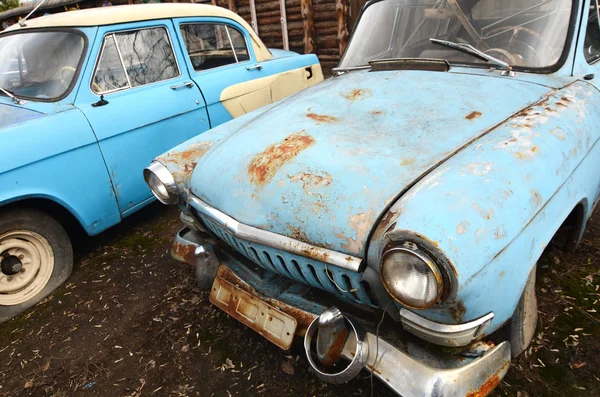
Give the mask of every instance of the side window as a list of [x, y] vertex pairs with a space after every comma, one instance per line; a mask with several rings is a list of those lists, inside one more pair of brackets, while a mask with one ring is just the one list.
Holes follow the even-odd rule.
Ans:
[[110, 34], [105, 37], [101, 54], [93, 76], [92, 89], [97, 94], [107, 93], [120, 90], [149, 84], [179, 76], [179, 71], [171, 43], [166, 29], [162, 27]]
[[591, 64], [600, 58], [600, 27], [596, 0], [591, 0], [588, 21], [584, 43], [584, 55], [587, 62]]
[[236, 29], [222, 24], [185, 24], [181, 26], [181, 31], [187, 51], [193, 66], [196, 71], [201, 71], [249, 60], [249, 54], [243, 34]]

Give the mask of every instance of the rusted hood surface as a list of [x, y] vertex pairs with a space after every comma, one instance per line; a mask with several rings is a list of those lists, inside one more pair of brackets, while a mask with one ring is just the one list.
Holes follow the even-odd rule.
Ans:
[[509, 78], [496, 78], [461, 74], [409, 71], [356, 72], [329, 80], [279, 103], [212, 148], [198, 164], [191, 181], [191, 190], [205, 201], [241, 222], [310, 243], [355, 255], [363, 255], [369, 234], [378, 218], [390, 203], [418, 178], [465, 145], [528, 105], [540, 99], [550, 89]]

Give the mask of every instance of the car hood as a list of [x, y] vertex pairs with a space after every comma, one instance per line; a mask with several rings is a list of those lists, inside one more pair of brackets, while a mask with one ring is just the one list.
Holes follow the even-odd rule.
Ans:
[[417, 180], [451, 155], [516, 113], [543, 97], [551, 89], [510, 78], [502, 78], [438, 72], [406, 71], [355, 72], [328, 80], [281, 102], [235, 131], [203, 157], [192, 175], [190, 187], [194, 194], [240, 222], [323, 247], [357, 256], [364, 256], [368, 237], [377, 220], [391, 203]]
[[16, 124], [31, 120], [43, 116], [43, 114], [35, 111], [22, 108], [22, 107], [5, 104], [0, 103], [0, 129]]

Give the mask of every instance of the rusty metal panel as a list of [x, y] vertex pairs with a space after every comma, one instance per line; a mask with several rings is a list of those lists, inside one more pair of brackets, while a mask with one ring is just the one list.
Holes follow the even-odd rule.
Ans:
[[297, 326], [297, 320], [291, 316], [281, 311], [253, 295], [237, 287], [219, 276], [217, 276], [212, 287], [210, 297], [210, 302], [231, 316], [250, 328], [254, 330], [279, 347], [285, 350], [289, 349], [293, 340]]
[[[191, 191], [204, 201], [242, 223], [333, 250], [356, 256], [363, 256], [369, 234], [383, 211], [405, 189], [447, 157], [515, 113], [542, 98], [551, 88], [514, 79], [504, 79], [465, 74], [419, 71], [392, 71], [374, 73], [356, 72], [331, 79], [298, 94], [264, 113], [220, 143], [204, 156], [190, 182]], [[412, 95], [408, 100], [405, 93], [432, 93], [432, 95]]]

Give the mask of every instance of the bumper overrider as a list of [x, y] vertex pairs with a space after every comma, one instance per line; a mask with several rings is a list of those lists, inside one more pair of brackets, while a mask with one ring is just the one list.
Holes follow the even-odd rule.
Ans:
[[[189, 212], [181, 214], [186, 227], [177, 234], [172, 254], [175, 258], [196, 267], [197, 279], [209, 286], [212, 282], [210, 301], [236, 319], [259, 333], [282, 349], [289, 349], [295, 336], [304, 337], [304, 346], [309, 363], [319, 378], [331, 383], [342, 383], [351, 380], [364, 368], [402, 396], [485, 396], [498, 385], [508, 371], [511, 356], [508, 341], [495, 346], [491, 343], [471, 343], [482, 335], [493, 317], [491, 313], [472, 322], [456, 325], [437, 324], [407, 309], [400, 309], [401, 328], [396, 322], [390, 329], [377, 332], [378, 318], [367, 312], [308, 285], [291, 282], [295, 277], [286, 267], [283, 271], [272, 262], [268, 265], [262, 264], [256, 249], [247, 247], [251, 244], [305, 257], [313, 261], [324, 260], [326, 266], [343, 268], [347, 272], [361, 272], [361, 261], [357, 258], [311, 245], [240, 223], [193, 196], [188, 196]], [[428, 342], [443, 346], [464, 346], [464, 348], [432, 348]], [[355, 303], [361, 298], [354, 294]], [[335, 372], [330, 371], [335, 363]]]

